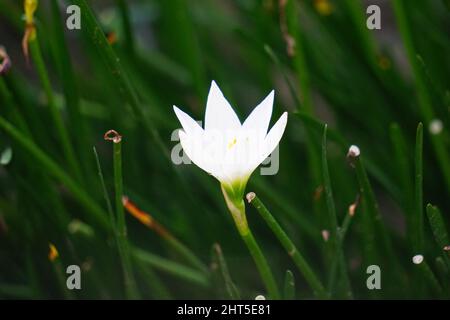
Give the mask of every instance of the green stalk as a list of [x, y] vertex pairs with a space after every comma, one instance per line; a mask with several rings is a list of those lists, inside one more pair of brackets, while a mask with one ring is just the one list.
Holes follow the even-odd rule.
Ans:
[[299, 270], [303, 275], [317, 297], [323, 299], [327, 299], [327, 294], [321, 282], [289, 237], [266, 207], [256, 195], [255, 193], [251, 192], [246, 196], [249, 203], [250, 203], [254, 206], [270, 228], [294, 262]]
[[[417, 52], [415, 47], [409, 22], [405, 11], [404, 0], [393, 0], [392, 2], [397, 22], [412, 70], [418, 95], [420, 111], [424, 120], [425, 127], [429, 126], [430, 122], [434, 119], [435, 115], [433, 109], [432, 99], [427, 87], [425, 77], [419, 63], [417, 56]], [[447, 191], [450, 192], [450, 166], [448, 165], [450, 162], [450, 158], [443, 139], [442, 140], [442, 135], [431, 135], [430, 137], [439, 164], [446, 183]]]
[[269, 265], [261, 250], [253, 236], [247, 222], [244, 201], [240, 198], [240, 194], [238, 195], [234, 194], [233, 191], [221, 185], [222, 191], [228, 208], [233, 218], [239, 233], [246, 245], [255, 263], [271, 299], [280, 299], [280, 292], [277, 285]]
[[322, 164], [323, 182], [326, 200], [328, 211], [328, 218], [330, 222], [330, 236], [335, 253], [335, 259], [339, 259], [339, 263], [341, 267], [341, 271], [345, 288], [345, 293], [347, 298], [352, 298], [353, 296], [351, 288], [343, 250], [342, 245], [343, 244], [339, 236], [339, 232], [336, 211], [333, 196], [329, 173], [327, 157], [327, 125], [324, 126], [322, 145]]
[[107, 139], [112, 139], [113, 143], [113, 157], [114, 175], [115, 195], [116, 217], [116, 238], [123, 269], [125, 286], [126, 296], [130, 299], [135, 299], [139, 297], [139, 295], [134, 276], [131, 263], [131, 257], [129, 251], [124, 209], [122, 204], [123, 190], [122, 158], [121, 151], [121, 136], [116, 133], [114, 137]]
[[47, 98], [47, 102], [50, 109], [51, 116], [61, 143], [66, 160], [73, 173], [78, 181], [81, 181], [81, 171], [74, 152], [67, 130], [57, 106], [55, 104], [53, 92], [47, 70], [44, 62], [39, 44], [38, 38], [37, 37], [28, 42], [31, 55], [36, 67], [38, 75], [44, 89]]
[[103, 192], [103, 194], [107, 208], [107, 209], [109, 216], [111, 226], [114, 231], [116, 228], [114, 217], [114, 215], [112, 205], [109, 197], [108, 194], [103, 174], [102, 169], [98, 155], [97, 151], [95, 147], [93, 147], [93, 150], [96, 162], [98, 173], [99, 178]]
[[264, 282], [269, 294], [270, 298], [275, 299], [280, 299], [280, 293], [268, 263], [254, 237], [249, 229], [248, 232], [244, 234], [241, 234], [241, 236], [248, 248], [254, 260], [260, 274]]
[[424, 224], [423, 201], [423, 126], [420, 122], [417, 128], [416, 138], [415, 161], [415, 210], [414, 227], [413, 231], [415, 236], [414, 247], [413, 247], [416, 253], [422, 253], [424, 249]]

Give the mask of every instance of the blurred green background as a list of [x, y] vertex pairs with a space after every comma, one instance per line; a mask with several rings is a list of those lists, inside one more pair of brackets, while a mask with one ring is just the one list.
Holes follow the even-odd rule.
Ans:
[[[450, 96], [450, 1], [270, 0], [230, 0], [40, 1], [35, 16], [36, 40], [29, 40], [29, 62], [23, 52], [22, 41], [25, 31], [23, 1], [0, 0], [0, 43], [8, 54], [12, 65], [0, 78], [0, 298], [252, 298], [266, 292], [253, 262], [238, 234], [223, 199], [218, 182], [193, 165], [174, 165], [169, 154], [178, 142], [170, 140], [174, 130], [180, 127], [171, 106], [175, 104], [200, 121], [203, 117], [210, 80], [216, 80], [242, 120], [273, 88], [276, 94], [272, 123], [284, 110], [289, 112], [288, 126], [280, 144], [280, 169], [275, 176], [261, 176], [258, 169], [252, 176], [246, 191], [255, 191], [304, 256], [333, 298], [449, 298], [450, 266], [447, 231], [450, 205], [449, 120]], [[313, 291], [253, 206], [247, 205], [247, 217], [279, 284], [295, 290], [294, 299], [312, 299]], [[122, 134], [123, 193], [141, 210], [152, 216], [172, 237], [126, 213], [127, 239], [118, 240], [110, 223], [116, 209], [112, 143], [102, 137], [111, 128]], [[344, 260], [337, 263], [335, 247], [322, 236], [333, 225], [325, 191], [331, 186], [333, 198], [342, 241]], [[82, 268], [82, 290], [66, 290], [66, 266], [76, 264]], [[81, 30], [66, 29], [66, 7], [72, 3], [81, 7]], [[368, 290], [366, 267], [372, 264], [380, 265], [382, 290]], [[371, 3], [381, 7], [381, 30], [368, 30], [366, 9]], [[346, 157], [349, 145], [358, 145], [362, 153], [356, 164]], [[426, 262], [415, 266], [410, 258], [421, 253]], [[286, 270], [292, 270], [296, 286], [290, 285], [286, 278]], [[97, 151], [104, 182], [102, 186], [93, 146]], [[328, 144], [322, 142], [323, 126], [328, 123]], [[53, 244], [60, 255], [49, 258], [49, 244]], [[129, 261], [124, 263], [120, 242], [129, 254]], [[358, 204], [353, 217], [348, 214], [350, 204]], [[132, 293], [127, 289], [127, 280], [137, 283]], [[326, 170], [332, 184], [326, 185]]]

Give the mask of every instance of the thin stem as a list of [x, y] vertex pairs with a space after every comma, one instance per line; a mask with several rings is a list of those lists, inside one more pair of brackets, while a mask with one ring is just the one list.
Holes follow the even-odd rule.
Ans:
[[81, 171], [75, 156], [75, 153], [72, 147], [69, 136], [58, 108], [55, 103], [53, 92], [47, 70], [44, 62], [39, 44], [37, 36], [35, 39], [29, 41], [29, 46], [32, 58], [36, 66], [37, 72], [45, 92], [51, 115], [59, 137], [66, 160], [77, 180], [81, 182]]
[[[128, 245], [124, 209], [122, 204], [123, 190], [122, 158], [121, 153], [121, 136], [114, 132], [110, 131], [105, 134], [105, 139], [112, 139], [113, 143], [113, 155], [114, 175], [115, 195], [116, 217], [116, 238], [124, 274], [125, 288], [127, 297], [133, 299], [137, 298], [139, 295], [135, 281], [132, 268]], [[108, 137], [109, 133], [115, 134], [113, 138]]]
[[420, 122], [417, 128], [416, 138], [415, 161], [415, 217], [414, 221], [416, 222], [413, 229], [416, 236], [414, 248], [416, 251], [416, 253], [421, 253], [424, 249], [424, 231], [423, 227], [424, 223], [423, 196], [423, 126]]
[[233, 194], [233, 190], [230, 190], [221, 185], [222, 190], [226, 203], [235, 223], [239, 233], [246, 244], [250, 252], [257, 267], [261, 277], [265, 285], [269, 295], [273, 299], [280, 299], [280, 292], [277, 285], [271, 270], [261, 250], [253, 236], [247, 222], [245, 210], [245, 205], [243, 200], [241, 200]]
[[256, 265], [268, 291], [270, 298], [275, 299], [280, 299], [280, 295], [279, 290], [274, 278], [271, 270], [261, 250], [251, 232], [250, 228], [246, 234], [241, 234], [242, 238], [246, 244], [254, 260]]
[[107, 209], [109, 215], [110, 223], [114, 231], [116, 229], [114, 217], [114, 214], [111, 202], [109, 197], [108, 194], [103, 174], [102, 169], [98, 155], [97, 151], [95, 147], [93, 147], [93, 150], [96, 162], [98, 173], [98, 174], [103, 192], [103, 195], [106, 203]]
[[327, 293], [322, 284], [309, 265], [291, 240], [267, 208], [256, 195], [255, 193], [251, 192], [247, 194], [247, 201], [254, 206], [278, 239], [294, 262], [299, 270], [303, 275], [310, 286], [313, 290], [316, 296], [323, 299], [327, 297]]

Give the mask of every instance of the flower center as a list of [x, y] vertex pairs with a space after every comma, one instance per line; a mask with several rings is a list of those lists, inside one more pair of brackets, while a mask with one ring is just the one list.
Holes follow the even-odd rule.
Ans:
[[228, 143], [227, 147], [229, 151], [235, 144], [236, 144], [237, 140], [235, 137]]

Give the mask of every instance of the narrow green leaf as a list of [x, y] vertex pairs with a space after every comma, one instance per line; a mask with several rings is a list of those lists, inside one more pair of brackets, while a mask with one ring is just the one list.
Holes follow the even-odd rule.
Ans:
[[205, 288], [209, 287], [210, 283], [208, 277], [194, 269], [185, 266], [163, 258], [150, 253], [144, 250], [137, 248], [131, 248], [132, 255], [144, 263], [146, 263], [156, 269], [161, 271], [172, 275], [178, 278]]
[[326, 292], [321, 282], [313, 270], [306, 261], [297, 248], [270, 212], [256, 195], [255, 193], [251, 192], [247, 194], [247, 201], [254, 206], [283, 246], [287, 253], [293, 260], [299, 270], [305, 278], [305, 279], [313, 290], [316, 296], [322, 298], [327, 298]]
[[415, 236], [414, 249], [416, 253], [422, 253], [424, 249], [424, 227], [423, 206], [423, 126], [420, 122], [417, 128], [416, 138], [415, 159], [415, 220], [414, 227], [413, 231]]
[[430, 204], [428, 204], [426, 208], [427, 217], [434, 236], [434, 238], [439, 248], [443, 253], [445, 260], [450, 271], [450, 243], [444, 220], [440, 211], [437, 207]]

